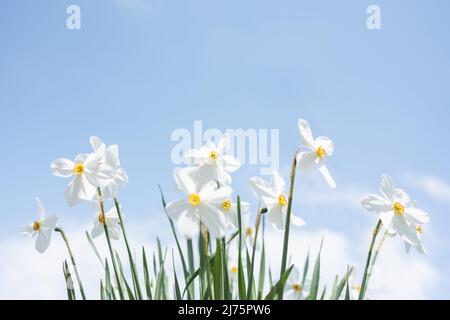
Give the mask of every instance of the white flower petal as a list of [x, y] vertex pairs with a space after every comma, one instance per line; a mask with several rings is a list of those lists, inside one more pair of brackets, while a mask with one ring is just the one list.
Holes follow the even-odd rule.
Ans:
[[46, 217], [45, 216], [46, 212], [44, 207], [41, 201], [38, 197], [34, 198], [36, 199], [38, 208], [38, 213], [40, 218]]
[[392, 211], [392, 205], [389, 201], [382, 197], [374, 194], [369, 194], [364, 197], [361, 202], [362, 206], [366, 209], [371, 212], [378, 212], [376, 213], [383, 212]]
[[189, 169], [191, 168], [185, 169], [179, 168], [175, 168], [173, 173], [174, 179], [179, 190], [188, 194], [195, 193], [197, 190], [196, 185], [190, 174], [193, 171]]
[[389, 230], [392, 228], [392, 220], [394, 217], [395, 213], [391, 210], [391, 211], [382, 212], [379, 214], [379, 218], [386, 229]]
[[217, 208], [207, 203], [201, 203], [199, 209], [200, 221], [205, 224], [209, 232], [212, 237], [218, 239], [224, 237], [227, 226], [227, 220], [224, 214]]
[[209, 152], [206, 148], [202, 148], [198, 150], [197, 149], [193, 149], [187, 150], [184, 154], [184, 158], [186, 162], [195, 165], [200, 165], [209, 160]]
[[94, 238], [95, 238], [103, 234], [104, 230], [104, 226], [98, 220], [98, 218], [96, 218], [96, 220], [92, 229], [91, 230], [91, 237]]
[[185, 212], [178, 217], [177, 224], [178, 228], [182, 234], [186, 237], [190, 239], [198, 235], [199, 231], [199, 220], [194, 210], [190, 210]]
[[35, 247], [38, 252], [41, 253], [45, 252], [49, 246], [51, 241], [51, 238], [53, 230], [43, 230], [39, 232], [37, 237], [36, 240]]
[[75, 166], [74, 162], [70, 160], [61, 158], [56, 160], [51, 163], [51, 166], [52, 174], [56, 176], [63, 177], [69, 177], [73, 175], [73, 171]]
[[276, 198], [278, 197], [273, 190], [271, 185], [269, 185], [266, 181], [259, 177], [253, 177], [249, 179], [251, 189], [256, 197], [259, 198], [267, 197], [272, 198]]
[[301, 138], [304, 145], [313, 149], [314, 149], [314, 141], [309, 123], [305, 120], [303, 119], [299, 119], [298, 121], [298, 125]]
[[386, 198], [392, 202], [394, 202], [394, 184], [393, 180], [390, 176], [386, 175], [382, 175], [380, 186], [380, 191]]
[[116, 168], [120, 166], [119, 151], [119, 146], [117, 145], [111, 145], [106, 149], [105, 154], [106, 163], [111, 166]]
[[44, 229], [48, 229], [53, 231], [55, 228], [58, 220], [57, 216], [52, 214], [45, 218], [41, 220], [41, 227]]
[[180, 199], [180, 200], [172, 202], [166, 205], [166, 211], [168, 216], [173, 220], [177, 220], [183, 214], [189, 210], [188, 206], [190, 206], [186, 199]]
[[321, 173], [330, 187], [330, 188], [334, 189], [336, 188], [336, 184], [334, 180], [331, 176], [325, 164], [321, 163], [320, 165], [319, 163], [318, 169]]
[[240, 168], [241, 164], [237, 159], [232, 156], [228, 155], [224, 155], [219, 159], [221, 159], [223, 167], [224, 170], [228, 172], [234, 172], [238, 170]]
[[312, 170], [316, 165], [316, 161], [318, 157], [315, 151], [307, 151], [305, 152], [300, 152], [297, 156], [297, 161], [301, 170], [308, 172]]
[[76, 176], [72, 182], [68, 185], [65, 191], [65, 199], [69, 206], [74, 206], [83, 201], [84, 200], [88, 201], [93, 199], [97, 192], [96, 188], [88, 182], [84, 175]]
[[91, 136], [90, 139], [90, 143], [94, 152], [98, 151], [98, 150], [106, 147], [105, 145], [99, 137], [95, 136]]
[[314, 144], [316, 148], [320, 146], [325, 150], [327, 156], [331, 156], [333, 154], [334, 150], [334, 146], [333, 141], [329, 138], [325, 136], [320, 136], [315, 139]]
[[278, 232], [284, 231], [284, 225], [282, 207], [277, 204], [271, 205], [273, 206], [268, 207], [268, 213], [267, 213], [269, 220], [277, 231], [280, 231]]
[[205, 202], [219, 206], [226, 200], [230, 199], [232, 192], [232, 191], [231, 187], [227, 186], [223, 186], [218, 189], [211, 190], [210, 188], [203, 188], [200, 192], [200, 197], [202, 202], [205, 201]]
[[280, 195], [285, 193], [286, 189], [286, 186], [285, 181], [281, 175], [276, 171], [275, 170], [272, 174], [272, 179], [271, 181], [272, 185], [272, 189], [276, 195]]
[[410, 222], [416, 225], [427, 223], [429, 221], [429, 217], [428, 214], [421, 210], [413, 207], [406, 207], [405, 210], [405, 218]]
[[408, 225], [404, 217], [400, 215], [394, 215], [392, 222], [392, 226], [395, 231], [403, 238], [403, 240], [413, 245], [418, 245], [420, 241], [415, 227], [411, 225]]

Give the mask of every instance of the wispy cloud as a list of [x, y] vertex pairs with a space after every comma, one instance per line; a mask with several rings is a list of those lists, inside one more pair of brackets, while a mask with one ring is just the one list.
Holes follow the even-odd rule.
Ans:
[[431, 198], [436, 201], [442, 202], [450, 205], [450, 183], [438, 177], [431, 175], [425, 175], [421, 176], [412, 178], [411, 177], [407, 178], [408, 182], [424, 191]]

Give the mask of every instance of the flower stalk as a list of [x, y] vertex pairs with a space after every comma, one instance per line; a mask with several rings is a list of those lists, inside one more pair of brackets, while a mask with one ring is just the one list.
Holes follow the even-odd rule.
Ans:
[[360, 290], [358, 299], [363, 301], [367, 285], [367, 283], [369, 275], [369, 268], [371, 264], [371, 262], [372, 254], [376, 239], [379, 232], [381, 228], [382, 224], [381, 220], [378, 220], [377, 224], [374, 230], [373, 229], [373, 234], [368, 254], [364, 273], [361, 285], [361, 290]]
[[[125, 300], [125, 299], [122, 288], [121, 281], [118, 271], [116, 261], [112, 247], [108, 229], [107, 226], [106, 221], [105, 219], [105, 223], [103, 223], [105, 235], [107, 240], [108, 247], [110, 252], [111, 260], [112, 262], [115, 275], [119, 293], [121, 300]], [[100, 188], [98, 188], [98, 195], [99, 199], [98, 199], [103, 217], [105, 216], [104, 201], [103, 201]]]
[[143, 297], [139, 281], [138, 273], [137, 272], [136, 267], [131, 251], [128, 241], [121, 211], [119, 203], [116, 197], [114, 200], [115, 205], [119, 218], [122, 232], [124, 240], [128, 254], [131, 270], [134, 282], [136, 286], [137, 295], [140, 300], [144, 299], [143, 298]]
[[83, 300], [87, 300], [85, 295], [84, 290], [80, 276], [77, 267], [74, 256], [73, 254], [68, 240], [63, 229], [59, 227], [55, 227], [55, 232], [57, 232], [61, 234], [61, 236], [65, 243], [70, 257], [71, 258], [71, 262], [76, 276], [79, 287], [80, 292]]
[[[292, 202], [293, 198], [294, 186], [296, 172], [297, 162], [297, 153], [296, 153], [292, 162], [291, 172], [290, 179], [290, 185], [288, 197], [288, 201], [286, 215], [285, 230], [284, 237], [283, 250], [281, 267], [280, 272], [280, 280], [284, 274], [286, 270], [288, 250], [289, 240], [289, 234], [291, 215]], [[283, 298], [283, 293], [284, 289], [282, 285], [279, 292], [279, 299], [282, 300]]]
[[256, 218], [255, 229], [255, 235], [253, 243], [252, 253], [250, 269], [247, 291], [247, 300], [251, 300], [251, 294], [253, 286], [253, 281], [255, 256], [257, 244], [258, 236], [262, 212], [261, 214], [261, 209], [258, 209], [258, 213]]

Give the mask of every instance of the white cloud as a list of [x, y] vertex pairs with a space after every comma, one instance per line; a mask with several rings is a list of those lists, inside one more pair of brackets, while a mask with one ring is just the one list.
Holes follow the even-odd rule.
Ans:
[[450, 205], [450, 184], [442, 179], [438, 177], [430, 175], [426, 175], [428, 176], [423, 176], [412, 179], [412, 178], [407, 179], [410, 183], [420, 188], [425, 192], [433, 199], [436, 201], [443, 202]]

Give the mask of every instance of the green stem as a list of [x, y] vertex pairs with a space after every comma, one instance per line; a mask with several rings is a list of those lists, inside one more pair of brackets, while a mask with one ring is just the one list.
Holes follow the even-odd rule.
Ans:
[[117, 268], [116, 262], [110, 239], [109, 232], [107, 226], [106, 216], [105, 214], [104, 203], [101, 194], [100, 188], [98, 188], [99, 204], [100, 204], [101, 212], [104, 221], [103, 225], [111, 258], [115, 275], [119, 293], [121, 300], [125, 300], [125, 298], [122, 289], [121, 282]]
[[115, 205], [119, 218], [122, 232], [126, 247], [128, 254], [130, 264], [134, 282], [135, 282], [138, 297], [141, 301], [143, 298], [140, 285], [139, 280], [138, 274], [136, 268], [130, 248], [127, 237], [124, 224], [123, 219], [120, 208], [117, 198], [114, 198], [114, 201]]
[[[295, 178], [297, 162], [297, 153], [293, 160], [291, 169], [290, 184], [289, 194], [288, 199], [288, 203], [286, 215], [285, 230], [283, 248], [282, 260], [280, 272], [280, 280], [284, 274], [286, 270], [288, 251], [289, 237], [290, 223], [292, 203], [294, 187]], [[280, 286], [279, 295], [279, 300], [283, 299], [284, 286]]]
[[363, 300], [364, 298], [365, 293], [367, 285], [369, 267], [370, 265], [372, 254], [376, 238], [381, 228], [382, 223], [381, 220], [378, 220], [377, 224], [373, 232], [372, 240], [370, 246], [368, 254], [364, 273], [361, 285], [361, 289], [359, 293], [359, 300]]
[[247, 296], [247, 300], [250, 300], [253, 284], [254, 267], [255, 255], [257, 243], [258, 234], [261, 218], [261, 211], [262, 210], [258, 209], [257, 220], [256, 218], [255, 229], [255, 235], [253, 244], [251, 261], [249, 279], [248, 278]]
[[83, 299], [83, 300], [87, 300], [86, 299], [83, 287], [76, 264], [75, 259], [70, 246], [69, 243], [68, 239], [65, 234], [65, 233], [62, 228], [56, 226], [55, 231], [60, 233], [62, 238], [64, 241], [66, 245], [68, 252], [70, 256], [72, 265], [76, 276], [79, 287], [80, 292]]

